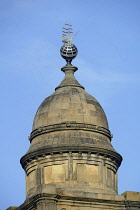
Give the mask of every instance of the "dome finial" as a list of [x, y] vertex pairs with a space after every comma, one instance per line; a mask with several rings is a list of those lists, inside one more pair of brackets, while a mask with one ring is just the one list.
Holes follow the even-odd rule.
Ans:
[[72, 25], [66, 23], [65, 25], [66, 26], [61, 29], [63, 29], [62, 33], [63, 31], [62, 38], [62, 42], [65, 44], [61, 47], [60, 52], [61, 56], [65, 59], [67, 63], [66, 66], [71, 65], [72, 65], [71, 63], [73, 59], [77, 56], [78, 52], [78, 51], [77, 47], [73, 44], [71, 42], [75, 36], [78, 32], [73, 36], [69, 36], [73, 33], [72, 30]]

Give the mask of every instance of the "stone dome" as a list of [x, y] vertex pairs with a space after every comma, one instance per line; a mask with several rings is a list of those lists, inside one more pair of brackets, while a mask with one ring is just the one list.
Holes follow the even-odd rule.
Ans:
[[106, 117], [104, 112], [101, 106], [97, 100], [92, 96], [85, 91], [81, 85], [81, 87], [69, 86], [64, 86], [66, 87], [57, 88], [55, 92], [44, 100], [38, 109], [34, 119], [33, 126], [33, 130], [37, 129], [44, 126], [49, 126], [49, 125], [72, 122], [73, 123], [79, 123], [90, 124], [102, 127], [106, 129], [108, 129], [108, 125]]
[[95, 125], [101, 127], [105, 129], [109, 129], [108, 127], [108, 123], [104, 112], [101, 106], [97, 100], [92, 96], [85, 91], [83, 86], [80, 85], [75, 78], [73, 74], [73, 71], [76, 67], [72, 67], [72, 66], [69, 67], [65, 66], [63, 70], [67, 73], [64, 79], [61, 83], [60, 86], [57, 87], [55, 92], [43, 101], [38, 109], [33, 122], [33, 130], [46, 126], [57, 124], [68, 123], [78, 123]]
[[[114, 150], [111, 144], [110, 145], [111, 135], [108, 127], [108, 123], [104, 112], [101, 106], [97, 100], [92, 96], [85, 91], [83, 86], [81, 86], [75, 78], [74, 73], [77, 69], [77, 67], [71, 66], [66, 66], [61, 69], [65, 72], [65, 77], [61, 84], [57, 87], [55, 92], [44, 100], [38, 109], [33, 122], [33, 126], [32, 131], [30, 137], [31, 144], [30, 151], [38, 149], [42, 147], [59, 147], [63, 145], [64, 147], [80, 145], [86, 146], [85, 145], [100, 147], [109, 148], [110, 150]], [[73, 136], [74, 142], [72, 140], [71, 135]], [[64, 143], [63, 137], [66, 141]], [[81, 139], [81, 134], [83, 136]], [[75, 138], [76, 134], [77, 138]], [[81, 142], [84, 141], [84, 143]]]
[[83, 86], [81, 86], [75, 78], [74, 73], [77, 69], [77, 67], [71, 65], [67, 65], [60, 69], [66, 73], [64, 79], [56, 89], [56, 91], [42, 102], [36, 113], [33, 123], [32, 131], [29, 138], [31, 144], [29, 149], [25, 156], [21, 160], [23, 166], [28, 160], [34, 158], [37, 154], [37, 156], [41, 156], [47, 154], [63, 152], [88, 152], [100, 154], [104, 156], [110, 157], [116, 160], [118, 166], [120, 165], [122, 158], [114, 149], [111, 143], [111, 133], [110, 133], [106, 116], [101, 106], [97, 100], [92, 96], [85, 91]]

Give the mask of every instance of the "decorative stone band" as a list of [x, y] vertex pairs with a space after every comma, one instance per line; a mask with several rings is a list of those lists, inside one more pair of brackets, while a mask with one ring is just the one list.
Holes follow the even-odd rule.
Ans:
[[49, 147], [44, 147], [32, 152], [30, 152], [26, 154], [21, 158], [20, 162], [24, 170], [26, 169], [26, 165], [27, 167], [31, 162], [38, 161], [38, 159], [46, 158], [46, 156], [51, 155], [67, 153], [73, 154], [71, 153], [77, 153], [81, 154], [83, 153], [87, 153], [88, 155], [95, 154], [98, 156], [104, 156], [105, 158], [109, 158], [113, 162], [116, 164], [116, 168], [117, 170], [122, 161], [122, 156], [118, 153], [116, 151], [112, 151], [107, 149], [95, 147], [85, 146], [71, 147], [73, 146], [60, 146], [62, 147], [58, 147], [52, 148], [53, 147], [47, 148]]
[[[68, 196], [57, 194], [41, 193], [25, 200], [25, 202], [20, 206], [15, 209], [17, 210], [21, 210], [34, 209], [35, 204], [37, 205], [44, 204], [49, 203], [47, 202], [54, 203], [54, 205], [60, 201], [66, 201], [67, 203], [69, 202], [72, 206], [74, 202], [76, 206], [77, 203], [83, 205], [83, 203], [87, 205], [95, 205], [95, 207], [99, 207], [101, 210], [103, 205], [107, 210], [110, 206], [110, 208], [115, 209], [139, 209], [140, 205], [140, 201], [127, 200], [122, 194], [122, 199], [118, 199], [118, 195], [108, 195], [104, 197], [108, 197], [105, 199], [101, 198], [101, 196], [93, 195], [93, 193], [91, 198], [91, 196], [87, 197], [83, 196], [85, 197], [80, 196], [80, 197], [73, 196], [73, 197], [68, 195]], [[41, 209], [43, 209], [42, 207]]]
[[111, 141], [112, 136], [109, 130], [103, 127], [97, 125], [81, 123], [67, 122], [65, 123], [56, 124], [45, 126], [39, 127], [39, 128], [32, 131], [30, 136], [29, 137], [30, 142], [36, 137], [43, 134], [57, 131], [68, 130], [81, 130], [95, 132], [102, 134], [107, 136], [110, 140]]

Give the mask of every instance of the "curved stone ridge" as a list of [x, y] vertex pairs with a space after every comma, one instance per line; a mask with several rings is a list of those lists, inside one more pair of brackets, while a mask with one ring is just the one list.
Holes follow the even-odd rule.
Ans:
[[39, 128], [32, 131], [30, 136], [29, 138], [30, 142], [36, 137], [43, 134], [57, 131], [68, 130], [81, 130], [95, 132], [103, 134], [107, 136], [111, 140], [112, 135], [111, 134], [109, 130], [103, 127], [97, 125], [81, 123], [65, 122], [67, 123], [62, 123], [56, 124], [45, 126], [39, 127]]
[[79, 155], [85, 154], [85, 153], [89, 155], [94, 154], [98, 156], [102, 156], [109, 159], [116, 164], [116, 170], [118, 169], [122, 161], [122, 157], [119, 153], [109, 150], [101, 148], [95, 147], [87, 147], [85, 150], [85, 147], [78, 147], [80, 148], [72, 147], [61, 147], [61, 150], [58, 146], [58, 148], [51, 148], [51, 151], [49, 147], [48, 149], [44, 147], [36, 151], [31, 152], [24, 155], [20, 160], [20, 162], [23, 168], [25, 169], [27, 165], [31, 163], [32, 162], [36, 161], [39, 159], [46, 158], [46, 156], [51, 155], [53, 158], [53, 155], [58, 154], [62, 154], [60, 155], [67, 153], [71, 153], [69, 154], [75, 153], [79, 153]]

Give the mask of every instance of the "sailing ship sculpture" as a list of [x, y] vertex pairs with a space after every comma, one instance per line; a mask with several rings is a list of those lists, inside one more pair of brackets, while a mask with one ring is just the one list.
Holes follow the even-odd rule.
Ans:
[[73, 39], [79, 31], [73, 36], [69, 36], [73, 33], [72, 29], [73, 31], [72, 26], [73, 25], [71, 25], [67, 23], [66, 22], [65, 27], [61, 28], [63, 29], [62, 33], [63, 31], [62, 38], [62, 42], [64, 43], [68, 43], [72, 42]]
[[62, 34], [63, 32], [62, 37], [62, 42], [65, 44], [61, 47], [60, 52], [61, 56], [65, 59], [67, 63], [66, 66], [71, 65], [72, 65], [71, 63], [73, 59], [77, 56], [78, 52], [77, 47], [73, 44], [71, 43], [73, 39], [76, 35], [78, 32], [73, 36], [70, 35], [73, 33], [72, 29], [72, 25], [66, 23], [65, 25], [66, 26], [61, 29], [63, 29]]

